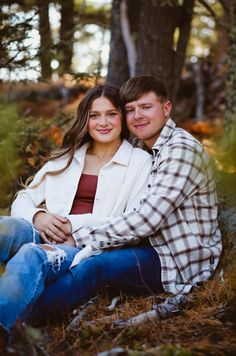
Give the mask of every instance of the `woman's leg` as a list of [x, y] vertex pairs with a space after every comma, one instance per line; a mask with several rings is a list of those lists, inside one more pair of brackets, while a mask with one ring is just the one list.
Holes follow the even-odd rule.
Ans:
[[118, 293], [121, 291], [128, 294], [155, 294], [162, 291], [161, 278], [161, 268], [159, 256], [155, 250], [150, 246], [137, 246], [111, 250], [98, 255], [93, 256], [81, 261], [79, 265], [74, 267], [65, 273], [56, 280], [49, 284], [35, 306], [33, 313], [35, 319], [43, 320], [57, 315], [59, 311], [71, 310], [84, 303], [96, 295], [99, 290], [106, 287], [113, 293]]
[[44, 290], [46, 281], [50, 281], [56, 278], [68, 269], [75, 255], [78, 251], [77, 248], [65, 245], [43, 245], [31, 243], [23, 245], [15, 256], [7, 263], [5, 272], [0, 279], [0, 325], [9, 331], [18, 318], [25, 319], [34, 304]]
[[0, 217], [0, 263], [6, 263], [19, 249], [23, 244], [30, 242], [40, 243], [41, 242], [39, 234], [32, 224], [27, 221], [23, 219], [10, 217], [9, 216]]

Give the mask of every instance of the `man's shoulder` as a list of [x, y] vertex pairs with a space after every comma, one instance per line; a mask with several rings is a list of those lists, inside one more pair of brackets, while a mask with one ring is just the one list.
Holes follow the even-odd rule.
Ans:
[[178, 147], [183, 149], [187, 149], [193, 150], [198, 152], [202, 152], [204, 150], [202, 144], [192, 135], [188, 132], [182, 128], [178, 127], [175, 127], [169, 139], [166, 143], [165, 147]]

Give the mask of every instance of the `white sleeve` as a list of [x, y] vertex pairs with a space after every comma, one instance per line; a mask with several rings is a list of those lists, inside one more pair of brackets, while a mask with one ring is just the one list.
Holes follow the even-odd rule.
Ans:
[[35, 214], [39, 211], [48, 211], [42, 208], [38, 208], [39, 205], [44, 202], [45, 198], [45, 192], [46, 176], [43, 180], [38, 186], [31, 188], [31, 187], [40, 182], [41, 178], [42, 178], [46, 171], [49, 171], [48, 167], [48, 163], [47, 163], [38, 171], [33, 180], [27, 188], [22, 190], [17, 193], [17, 196], [13, 203], [11, 207], [11, 216], [25, 219], [31, 223], [33, 223], [33, 218]]
[[88, 226], [86, 227], [91, 227], [102, 224], [109, 221], [109, 218], [111, 218], [111, 216], [100, 216], [90, 213], [86, 213], [88, 214], [71, 214], [66, 216], [69, 220], [72, 226], [72, 233], [76, 232], [78, 230], [83, 227]]

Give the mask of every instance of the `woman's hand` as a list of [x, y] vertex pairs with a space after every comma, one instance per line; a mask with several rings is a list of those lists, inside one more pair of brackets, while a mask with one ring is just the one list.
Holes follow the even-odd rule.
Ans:
[[40, 232], [41, 238], [42, 238], [44, 242], [49, 243], [53, 242], [57, 243], [61, 243], [66, 242], [68, 237], [71, 233], [71, 224], [68, 219], [56, 214], [46, 213], [42, 211], [40, 211], [35, 214], [33, 221], [33, 223], [38, 231]]

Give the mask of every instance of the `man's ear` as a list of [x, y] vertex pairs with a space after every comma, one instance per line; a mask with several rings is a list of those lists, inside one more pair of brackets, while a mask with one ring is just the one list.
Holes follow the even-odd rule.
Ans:
[[164, 104], [164, 111], [165, 117], [169, 117], [172, 107], [172, 105], [170, 101], [168, 99]]

